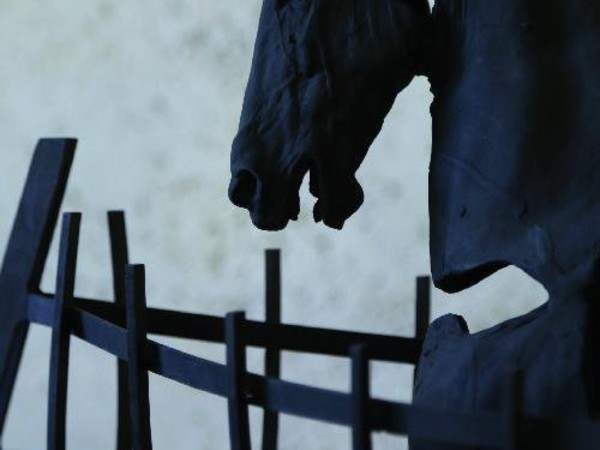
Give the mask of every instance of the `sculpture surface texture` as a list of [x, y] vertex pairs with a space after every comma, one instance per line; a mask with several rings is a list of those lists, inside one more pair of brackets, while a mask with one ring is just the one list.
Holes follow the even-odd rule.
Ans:
[[[298, 190], [303, 177], [310, 171], [310, 191], [317, 199], [314, 210], [315, 219], [337, 229], [359, 208], [364, 195], [354, 176], [398, 93], [418, 74], [428, 77], [434, 97], [432, 105], [432, 151], [429, 186], [431, 272], [436, 286], [450, 293], [464, 290], [509, 264], [518, 267], [545, 286], [550, 298], [542, 307], [485, 331], [470, 334], [462, 317], [450, 315], [439, 318], [430, 326], [419, 365], [413, 403], [460, 409], [499, 409], [502, 369], [514, 364], [524, 371], [524, 409], [528, 414], [555, 417], [594, 417], [600, 408], [597, 386], [599, 377], [598, 294], [597, 264], [600, 247], [600, 73], [600, 3], [580, 0], [437, 0], [431, 12], [426, 0], [265, 0], [238, 134], [232, 148], [232, 177], [229, 194], [233, 204], [249, 209], [254, 225], [269, 230], [281, 229], [298, 215]], [[413, 449], [456, 448], [413, 441]]]

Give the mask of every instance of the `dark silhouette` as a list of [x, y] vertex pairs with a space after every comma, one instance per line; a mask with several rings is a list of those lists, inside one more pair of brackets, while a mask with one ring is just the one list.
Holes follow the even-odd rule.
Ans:
[[[233, 144], [230, 198], [237, 205], [248, 209], [256, 227], [279, 230], [298, 215], [298, 189], [305, 172], [310, 171], [311, 192], [316, 196], [315, 218], [336, 229], [360, 206], [363, 193], [354, 176], [398, 92], [416, 75], [427, 75], [435, 98], [431, 106], [433, 145], [430, 172], [430, 242], [432, 274], [436, 286], [448, 292], [458, 292], [473, 285], [507, 265], [517, 266], [546, 287], [550, 301], [533, 312], [472, 335], [462, 317], [449, 315], [436, 320], [429, 330], [419, 365], [414, 404], [465, 410], [498, 410], [501, 400], [503, 368], [516, 365], [523, 370], [524, 412], [546, 417], [595, 417], [600, 410], [598, 313], [600, 225], [600, 3], [580, 0], [438, 0], [430, 13], [424, 0], [347, 0], [279, 1], [265, 0], [238, 134]], [[439, 448], [414, 441], [413, 449]]]
[[346, 0], [290, 1], [266, 0], [262, 10], [252, 69], [245, 97], [239, 132], [233, 145], [232, 162], [233, 177], [229, 190], [230, 198], [235, 204], [249, 209], [255, 226], [265, 229], [281, 229], [299, 213], [298, 189], [306, 173], [310, 170], [310, 190], [318, 199], [314, 209], [315, 218], [334, 228], [341, 228], [344, 222], [362, 203], [363, 193], [354, 176], [370, 145], [378, 133], [397, 93], [405, 87], [420, 69], [418, 57], [428, 10], [426, 0], [415, 1], [415, 6], [399, 0], [353, 1]]

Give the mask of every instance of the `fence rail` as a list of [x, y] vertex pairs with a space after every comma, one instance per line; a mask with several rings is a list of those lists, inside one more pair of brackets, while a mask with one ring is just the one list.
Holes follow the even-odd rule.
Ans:
[[[117, 449], [149, 450], [153, 447], [149, 418], [148, 373], [152, 372], [198, 390], [227, 398], [230, 432], [229, 440], [232, 450], [250, 450], [248, 406], [263, 407], [262, 450], [277, 449], [279, 414], [288, 414], [352, 428], [353, 450], [371, 450], [371, 434], [377, 431], [410, 436], [412, 440], [506, 449], [598, 449], [600, 426], [596, 422], [553, 421], [527, 417], [521, 413], [521, 375], [517, 369], [507, 374], [503, 409], [499, 411], [461, 411], [439, 410], [375, 398], [370, 395], [370, 361], [384, 361], [416, 365], [429, 319], [430, 303], [430, 280], [426, 277], [417, 278], [416, 291], [416, 334], [411, 338], [281, 324], [281, 271], [279, 250], [269, 250], [266, 254], [265, 322], [247, 320], [242, 312], [233, 312], [221, 317], [148, 308], [146, 304], [144, 266], [129, 263], [124, 212], [112, 211], [108, 213], [113, 275], [114, 301], [80, 298], [75, 296], [73, 290], [78, 248], [80, 213], [63, 214], [55, 294], [42, 293], [38, 287], [63, 195], [75, 148], [74, 140], [42, 140], [36, 149], [0, 275], [0, 432], [3, 427], [29, 323], [52, 327], [49, 376], [47, 449], [59, 450], [65, 449], [65, 426], [70, 337], [75, 336], [116, 357], [118, 361], [118, 412]], [[281, 380], [281, 351], [293, 351], [350, 358], [351, 387], [347, 393]], [[188, 354], [152, 340], [147, 335], [159, 335], [225, 344], [227, 363], [221, 364]], [[246, 347], [262, 348], [266, 351], [264, 375], [248, 372], [246, 366]]]

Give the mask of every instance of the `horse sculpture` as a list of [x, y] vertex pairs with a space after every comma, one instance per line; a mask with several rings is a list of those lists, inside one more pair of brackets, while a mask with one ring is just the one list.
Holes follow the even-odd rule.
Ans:
[[[597, 417], [599, 410], [600, 338], [598, 329], [600, 225], [600, 3], [580, 0], [437, 0], [431, 12], [425, 0], [264, 0], [252, 67], [238, 133], [232, 146], [230, 198], [234, 204], [249, 209], [253, 223], [261, 229], [279, 230], [299, 214], [298, 190], [305, 174], [310, 171], [310, 191], [316, 198], [314, 218], [336, 229], [359, 208], [364, 194], [354, 176], [398, 93], [417, 75], [428, 76], [434, 97], [431, 109], [433, 127], [429, 187], [431, 265], [435, 285], [449, 293], [468, 288], [508, 265], [515, 265], [543, 284], [549, 294], [548, 302], [532, 312], [472, 335], [462, 317], [449, 314], [431, 323], [418, 368], [413, 403], [471, 410], [499, 409], [503, 367], [517, 364], [523, 371], [525, 413], [547, 417]], [[412, 441], [412, 449], [458, 448]], [[551, 438], [542, 446], [551, 449]]]

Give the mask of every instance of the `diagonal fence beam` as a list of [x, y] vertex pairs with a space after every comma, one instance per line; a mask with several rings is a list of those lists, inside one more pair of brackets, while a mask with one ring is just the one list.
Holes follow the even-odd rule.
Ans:
[[76, 146], [76, 139], [42, 139], [37, 144], [24, 187], [0, 272], [0, 291], [2, 295], [0, 302], [0, 442], [3, 432], [10, 401], [28, 330], [28, 294], [39, 289], [40, 281], [64, 194]]

